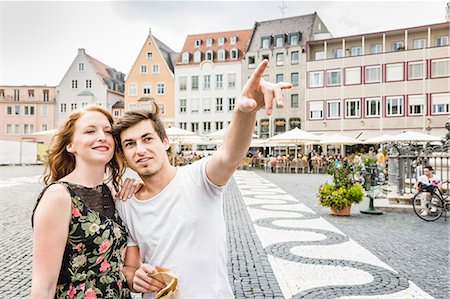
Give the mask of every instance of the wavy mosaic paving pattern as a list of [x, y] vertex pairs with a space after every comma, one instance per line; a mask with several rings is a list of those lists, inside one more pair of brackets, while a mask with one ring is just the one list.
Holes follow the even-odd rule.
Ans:
[[412, 282], [403, 277], [363, 247], [358, 244], [316, 213], [269, 181], [251, 172], [240, 171], [234, 176], [258, 236], [264, 248], [281, 289], [285, 298], [433, 298], [418, 287]]

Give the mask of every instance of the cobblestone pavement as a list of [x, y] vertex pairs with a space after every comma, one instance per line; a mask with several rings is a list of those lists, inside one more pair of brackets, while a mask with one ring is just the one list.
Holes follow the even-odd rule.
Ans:
[[[236, 180], [230, 183], [225, 192], [225, 213], [229, 237], [230, 261], [228, 266], [230, 282], [237, 298], [324, 298], [349, 297], [356, 298], [427, 298], [426, 293], [436, 298], [449, 298], [448, 223], [440, 220], [434, 223], [425, 223], [413, 215], [390, 213], [377, 217], [360, 214], [357, 207], [352, 208], [352, 217], [338, 218], [330, 216], [327, 209], [318, 206], [315, 197], [317, 186], [325, 180], [325, 176], [316, 175], [255, 173], [269, 180], [264, 182], [275, 194], [277, 199], [263, 199], [257, 194], [244, 194], [260, 188], [261, 177], [256, 187], [253, 182], [243, 187], [243, 178], [251, 178], [255, 172], [237, 172]], [[31, 281], [31, 233], [30, 220], [32, 207], [42, 187], [38, 182], [43, 167], [0, 167], [0, 298], [28, 298]], [[318, 260], [328, 263], [331, 270], [311, 272], [312, 267], [317, 267]], [[336, 253], [343, 248], [358, 258], [342, 260]], [[377, 283], [385, 284], [385, 292], [380, 292], [374, 297], [373, 289], [377, 289]], [[314, 226], [299, 225], [298, 217], [303, 217], [303, 221], [316, 222]], [[364, 288], [350, 288], [355, 285], [364, 286]], [[349, 279], [357, 275], [357, 280]], [[359, 206], [365, 208], [366, 202]], [[300, 232], [299, 227], [306, 229]]]

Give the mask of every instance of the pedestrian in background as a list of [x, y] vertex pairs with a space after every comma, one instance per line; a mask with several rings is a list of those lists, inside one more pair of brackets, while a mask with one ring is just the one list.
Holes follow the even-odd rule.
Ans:
[[122, 270], [127, 242], [127, 229], [115, 209], [114, 201], [109, 188], [105, 183], [105, 174], [117, 192], [124, 170], [123, 162], [119, 159], [112, 134], [113, 118], [109, 112], [99, 106], [89, 106], [81, 110], [74, 112], [63, 122], [49, 147], [44, 178], [45, 187], [39, 196], [32, 215], [33, 235], [33, 265], [31, 299], [68, 298], [131, 298]]

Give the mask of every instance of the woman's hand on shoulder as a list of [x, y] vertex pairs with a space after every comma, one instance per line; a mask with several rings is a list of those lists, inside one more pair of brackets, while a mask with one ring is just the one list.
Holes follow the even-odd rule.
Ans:
[[120, 186], [120, 190], [115, 194], [115, 198], [119, 199], [123, 201], [126, 201], [139, 191], [144, 184], [143, 184], [142, 180], [138, 179], [130, 178], [126, 178], [122, 185]]

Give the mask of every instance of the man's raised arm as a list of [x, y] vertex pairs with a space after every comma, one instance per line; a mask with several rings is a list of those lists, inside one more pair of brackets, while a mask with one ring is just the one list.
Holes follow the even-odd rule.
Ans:
[[274, 98], [279, 108], [284, 106], [282, 90], [291, 88], [293, 84], [282, 82], [275, 84], [263, 80], [262, 76], [268, 64], [268, 60], [263, 60], [258, 66], [243, 88], [242, 92], [234, 109], [231, 122], [225, 133], [222, 147], [218, 150], [208, 162], [206, 169], [206, 173], [209, 179], [215, 184], [220, 186], [225, 184], [233, 174], [242, 159], [247, 152], [250, 145], [255, 124], [257, 111], [264, 107], [268, 115], [271, 115], [273, 102]]

